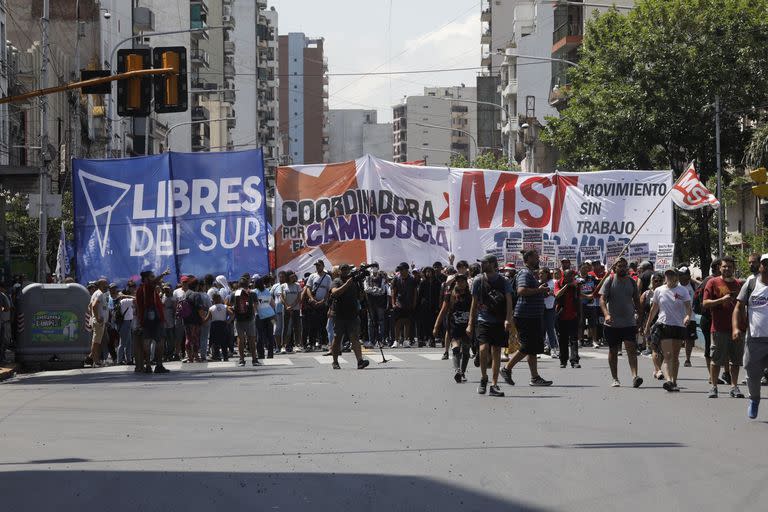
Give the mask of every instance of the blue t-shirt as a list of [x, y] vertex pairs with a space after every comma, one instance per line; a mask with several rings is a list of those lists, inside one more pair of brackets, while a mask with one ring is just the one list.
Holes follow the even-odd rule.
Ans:
[[[535, 295], [525, 296], [519, 295], [515, 309], [514, 316], [522, 318], [538, 318], [542, 317], [545, 309], [544, 299], [544, 295]], [[516, 279], [516, 288], [538, 288], [540, 285], [539, 281], [530, 269], [526, 268], [518, 273]]]
[[493, 278], [485, 278], [483, 273], [472, 280], [472, 297], [477, 300], [477, 318], [479, 323], [494, 324], [504, 323], [506, 317], [498, 318], [493, 313], [485, 302], [485, 298], [483, 295], [483, 286], [486, 293], [492, 288], [501, 290], [503, 286], [498, 284], [500, 279], [503, 283], [504, 294], [512, 294], [513, 288], [509, 280], [497, 273]]

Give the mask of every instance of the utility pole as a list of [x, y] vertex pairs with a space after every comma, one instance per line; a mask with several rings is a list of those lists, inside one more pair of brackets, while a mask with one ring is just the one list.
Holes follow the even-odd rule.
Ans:
[[[39, 185], [40, 204], [39, 221], [39, 241], [37, 269], [38, 282], [42, 283], [46, 282], [47, 256], [47, 200], [49, 175], [48, 170], [48, 163], [50, 159], [48, 152], [49, 137], [48, 130], [48, 102], [46, 96], [40, 96], [41, 139]], [[42, 53], [40, 82], [43, 88], [47, 87], [48, 83], [49, 39], [49, 0], [43, 0], [43, 11], [41, 20], [42, 42]]]
[[[71, 131], [71, 135], [70, 154], [71, 158], [79, 158], [80, 154], [81, 126], [80, 100], [81, 94], [80, 90], [75, 90], [73, 94], [74, 100], [74, 115], [71, 117], [73, 125]], [[81, 63], [80, 62], [80, 56], [81, 26], [79, 6], [81, 0], [77, 0], [75, 8], [76, 22], [76, 43], [74, 53], [74, 65], [72, 82], [79, 81], [79, 76]]]
[[716, 95], [714, 104], [715, 112], [715, 133], [716, 155], [717, 187], [717, 199], [721, 202], [721, 207], [717, 209], [718, 221], [718, 257], [722, 259], [723, 255], [724, 234], [723, 232], [724, 224], [723, 214], [724, 206], [722, 202], [722, 181], [721, 158], [720, 131], [720, 100], [719, 95]]

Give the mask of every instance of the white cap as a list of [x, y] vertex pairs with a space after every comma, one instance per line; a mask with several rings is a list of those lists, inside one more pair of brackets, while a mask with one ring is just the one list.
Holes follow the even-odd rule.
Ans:
[[763, 261], [768, 260], [768, 253], [764, 253], [760, 258], [761, 263]]

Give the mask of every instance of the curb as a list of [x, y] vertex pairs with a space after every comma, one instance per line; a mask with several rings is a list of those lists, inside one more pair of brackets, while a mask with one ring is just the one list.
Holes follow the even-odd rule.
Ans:
[[18, 366], [14, 365], [12, 366], [4, 367], [0, 367], [0, 382], [4, 381], [11, 378], [15, 376]]

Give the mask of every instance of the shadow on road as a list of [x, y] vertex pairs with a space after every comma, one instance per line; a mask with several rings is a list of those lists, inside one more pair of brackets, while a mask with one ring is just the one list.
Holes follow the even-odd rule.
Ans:
[[194, 512], [198, 511], [225, 510], [231, 512], [242, 510], [256, 511], [347, 512], [355, 511], [376, 512], [417, 511], [474, 511], [535, 512], [545, 510], [512, 499], [472, 490], [462, 486], [419, 476], [328, 473], [170, 472], [128, 471], [20, 471], [3, 473], [3, 503], [5, 510], [48, 510], [75, 511], [105, 509], [111, 512], [145, 510]]
[[250, 368], [241, 369], [213, 370], [204, 369], [185, 371], [174, 371], [170, 373], [161, 375], [138, 373], [129, 370], [118, 372], [99, 372], [89, 373], [85, 371], [72, 374], [48, 374], [44, 373], [22, 376], [10, 381], [3, 383], [3, 385], [12, 386], [58, 384], [76, 384], [81, 385], [104, 384], [123, 384], [127, 383], [146, 384], [161, 384], [165, 382], [190, 382], [214, 379], [241, 379], [268, 376], [272, 377], [292, 374], [285, 371], [289, 369], [294, 370], [303, 369], [299, 366], [276, 366], [266, 367], [262, 366], [256, 369]]

